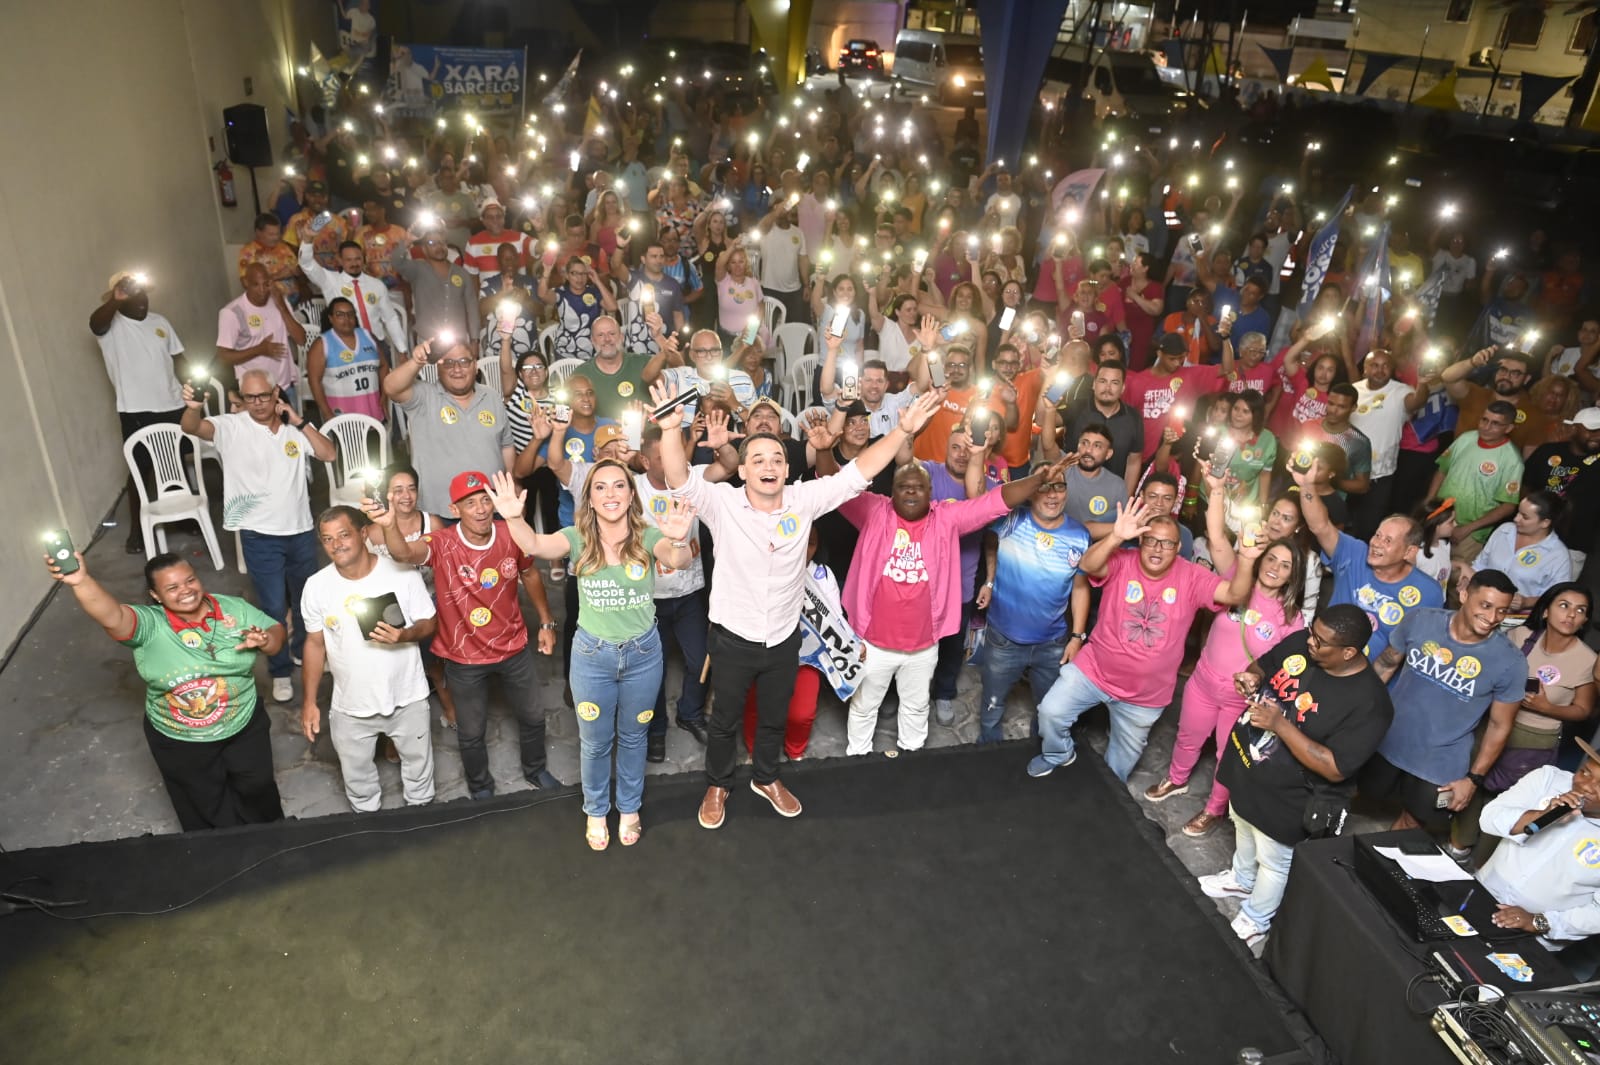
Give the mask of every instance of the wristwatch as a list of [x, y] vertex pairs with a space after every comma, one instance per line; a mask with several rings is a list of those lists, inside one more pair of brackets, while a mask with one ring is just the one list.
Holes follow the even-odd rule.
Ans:
[[1472, 782], [1476, 788], [1482, 789], [1485, 779], [1485, 775], [1480, 773], [1468, 772], [1464, 777]]
[[1081, 642], [1086, 642], [1088, 635], [1086, 632], [1073, 632], [1069, 634], [1069, 640], [1075, 639]]
[[553, 622], [544, 622], [539, 625], [540, 629], [543, 630], [556, 631], [559, 627], [558, 623]]
[[1531, 922], [1536, 933], [1542, 935], [1548, 934], [1550, 930], [1550, 924], [1547, 917], [1543, 914], [1533, 914], [1531, 917]]

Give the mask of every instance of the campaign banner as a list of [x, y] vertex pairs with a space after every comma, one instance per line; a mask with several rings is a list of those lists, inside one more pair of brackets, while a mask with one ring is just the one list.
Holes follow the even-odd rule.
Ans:
[[1307, 318], [1329, 268], [1339, 235], [1341, 220], [1352, 198], [1354, 190], [1353, 184], [1347, 190], [1339, 204], [1329, 215], [1327, 221], [1314, 235], [1309, 248], [1302, 283], [1302, 296], [1297, 316], [1303, 321]]
[[391, 62], [384, 103], [396, 113], [406, 117], [431, 117], [448, 111], [465, 110], [480, 114], [519, 113], [523, 107], [527, 55], [523, 49], [490, 49], [392, 43]]
[[377, 12], [378, 0], [333, 0], [338, 39], [342, 55], [337, 60], [340, 73], [359, 81], [376, 75], [377, 37]]

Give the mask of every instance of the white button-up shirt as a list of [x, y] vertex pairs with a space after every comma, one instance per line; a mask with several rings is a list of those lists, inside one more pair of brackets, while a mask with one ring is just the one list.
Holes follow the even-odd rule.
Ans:
[[712, 582], [709, 604], [709, 619], [746, 641], [775, 647], [793, 634], [798, 624], [803, 601], [810, 527], [815, 519], [868, 489], [867, 481], [852, 460], [839, 473], [785, 487], [780, 508], [770, 513], [752, 507], [745, 489], [723, 483], [706, 483], [702, 467], [693, 468], [686, 483], [673, 492], [690, 502], [715, 538], [718, 579]]
[[1544, 915], [1550, 923], [1549, 935], [1541, 940], [1548, 946], [1556, 948], [1600, 932], [1600, 821], [1581, 815], [1571, 816], [1533, 835], [1511, 833], [1512, 826], [1527, 811], [1541, 808], [1548, 800], [1572, 789], [1573, 773], [1549, 765], [1534, 770], [1484, 807], [1480, 820], [1481, 830], [1504, 838], [1478, 875], [1479, 882], [1500, 902]]
[[366, 273], [354, 278], [347, 273], [327, 269], [316, 262], [311, 242], [307, 241], [301, 244], [299, 259], [302, 272], [319, 291], [326, 305], [336, 298], [348, 299], [356, 308], [357, 323], [379, 340], [400, 351], [409, 351], [409, 346], [386, 285], [381, 279]]

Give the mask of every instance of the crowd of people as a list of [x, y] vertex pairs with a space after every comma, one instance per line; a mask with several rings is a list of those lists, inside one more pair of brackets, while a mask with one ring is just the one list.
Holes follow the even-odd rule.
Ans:
[[[1185, 797], [1209, 738], [1218, 767], [1184, 834], [1200, 839], [1232, 818], [1236, 857], [1203, 890], [1244, 900], [1233, 928], [1252, 943], [1270, 930], [1297, 841], [1340, 831], [1357, 792], [1468, 856], [1488, 854], [1508, 916], [1561, 945], [1600, 929], [1595, 869], [1520, 831], [1551, 804], [1600, 812], [1600, 764], [1559, 770], [1564, 738], [1591, 731], [1597, 656], [1583, 641], [1594, 601], [1580, 571], [1600, 502], [1600, 316], [1588, 313], [1581, 255], [1537, 230], [1497, 251], [1477, 248], [1459, 206], [1412, 204], [1383, 187], [1350, 203], [1327, 270], [1306, 271], [1321, 207], [1339, 195], [1309, 150], [1291, 175], [1211, 137], [1135, 144], [1108, 127], [1083, 154], [984, 160], [970, 110], [946, 137], [929, 108], [833, 90], [750, 103], [694, 86], [595, 79], [587, 107], [542, 108], [523, 125], [492, 130], [470, 115], [399, 130], [359, 98], [298, 133], [287, 176], [239, 257], [240, 296], [221, 309], [214, 357], [187, 356], [147, 277], [118, 272], [91, 316], [127, 435], [170, 422], [221, 457], [224, 527], [239, 533], [256, 603], [209, 593], [183, 557], [158, 553], [145, 564], [151, 604], [121, 605], [82, 567], [50, 570], [133, 659], [148, 688], [145, 732], [185, 830], [282, 817], [253, 672], [264, 654], [274, 702], [299, 701], [307, 741], [328, 729], [354, 810], [381, 805], [377, 757], [397, 759], [408, 804], [433, 800], [432, 694], [454, 730], [472, 799], [495, 794], [485, 742], [491, 677], [519, 723], [522, 778], [550, 789], [533, 654], [561, 658], [579, 734], [586, 845], [639, 842], [647, 762], [663, 760], [668, 717], [706, 747], [701, 826], [721, 827], [748, 749], [751, 789], [785, 818], [802, 813], [781, 766], [805, 758], [823, 684], [847, 707], [847, 755], [869, 756], [881, 731], [906, 753], [955, 723], [959, 676], [977, 671], [979, 744], [1031, 729], [1040, 744], [1025, 773], [1045, 778], [1077, 759], [1073, 725], [1093, 706], [1109, 709], [1108, 767], [1126, 781], [1184, 677], [1176, 747], [1148, 802]], [[311, 510], [307, 463], [337, 454], [317, 424], [352, 412], [377, 420], [406, 459], [373, 473], [360, 505]], [[816, 369], [797, 389], [779, 324], [807, 326]], [[1071, 200], [1057, 179], [1090, 163], [1107, 170], [1099, 190]], [[211, 379], [235, 385], [223, 411], [204, 405]], [[669, 643], [683, 659], [681, 688], [666, 693]], [[1381, 255], [1394, 281], [1379, 290], [1362, 264]], [[1407, 229], [1433, 228], [1425, 260]]]

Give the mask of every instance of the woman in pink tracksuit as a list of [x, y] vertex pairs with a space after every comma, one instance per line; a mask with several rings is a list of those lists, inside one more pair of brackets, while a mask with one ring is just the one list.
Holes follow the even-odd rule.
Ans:
[[[1218, 756], [1246, 702], [1235, 690], [1232, 676], [1289, 634], [1305, 627], [1300, 608], [1305, 585], [1306, 556], [1303, 547], [1292, 537], [1272, 541], [1256, 565], [1256, 580], [1249, 603], [1215, 619], [1198, 663], [1183, 692], [1178, 733], [1167, 774], [1144, 792], [1145, 798], [1155, 803], [1187, 792], [1189, 779], [1207, 738], [1214, 735]], [[1226, 529], [1231, 485], [1206, 474], [1208, 488], [1207, 535], [1217, 572], [1225, 577], [1232, 573], [1237, 560]], [[1185, 836], [1203, 837], [1227, 816], [1228, 790], [1215, 780], [1204, 808], [1183, 826]], [[1252, 539], [1264, 533], [1260, 515], [1237, 512], [1243, 535]]]

